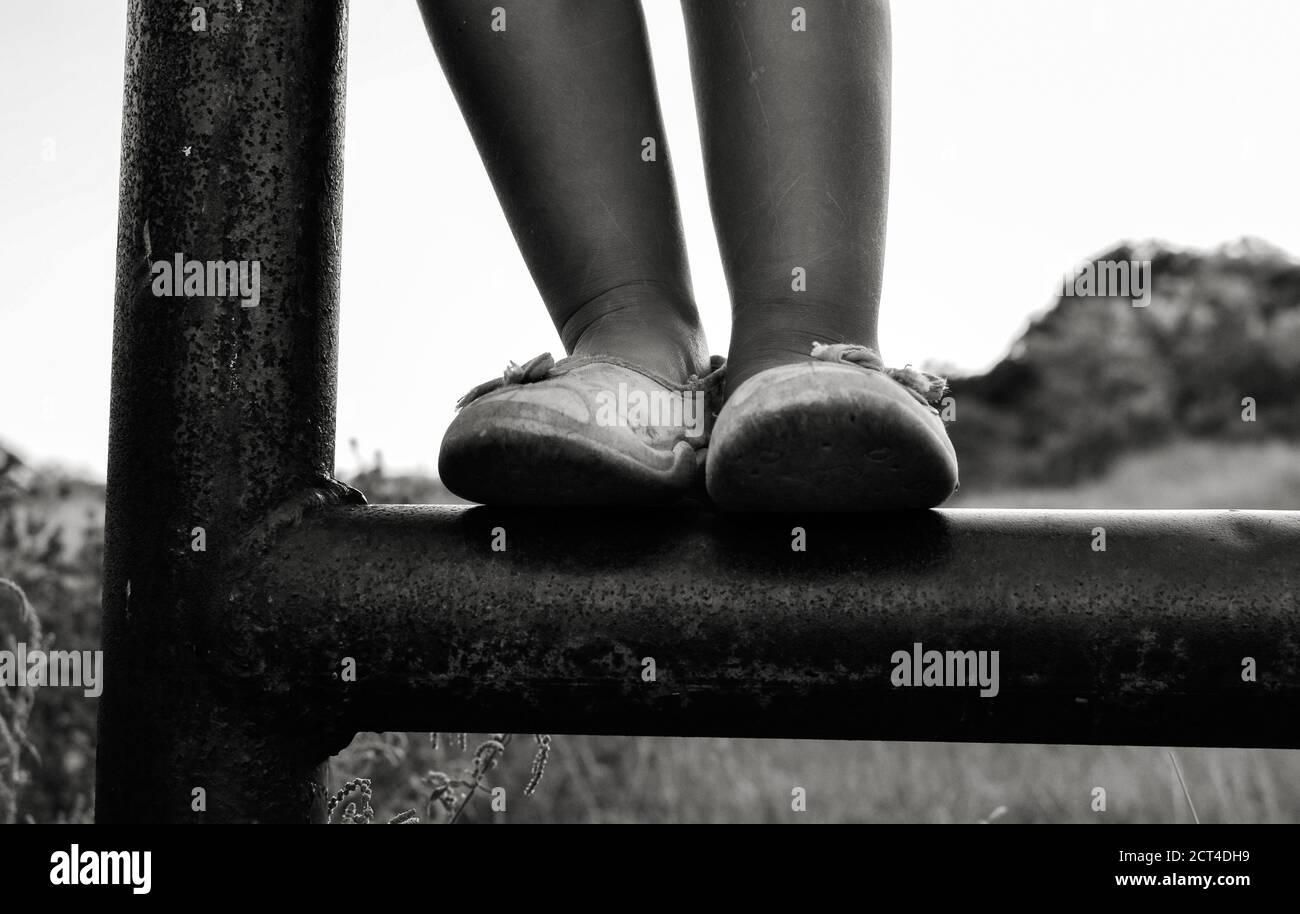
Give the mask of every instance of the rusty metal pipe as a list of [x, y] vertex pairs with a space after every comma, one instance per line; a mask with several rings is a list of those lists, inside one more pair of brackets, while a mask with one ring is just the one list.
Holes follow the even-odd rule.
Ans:
[[[344, 730], [436, 730], [1300, 748], [1300, 513], [1257, 511], [1109, 511], [957, 510], [858, 517], [730, 518], [684, 511], [555, 513], [429, 507], [331, 507], [284, 527], [232, 593], [227, 675], [254, 683], [296, 720], [326, 709]], [[894, 686], [895, 651], [999, 651], [997, 696], [981, 698], [977, 687]], [[794, 527], [804, 528], [806, 552], [793, 551]], [[1246, 657], [1254, 661], [1255, 682], [1244, 681]], [[647, 681], [645, 658], [654, 658], [655, 681]], [[350, 661], [356, 681], [339, 674]]]
[[[333, 470], [345, 23], [345, 0], [277, 0], [273, 4], [215, 0], [196, 5], [156, 0], [132, 0], [129, 13], [123, 124], [107, 503], [104, 614], [105, 686], [100, 704], [96, 812], [99, 822], [320, 818], [323, 785], [318, 768], [326, 753], [269, 727], [260, 708], [213, 676], [203, 659], [224, 648], [201, 637], [223, 580], [238, 572], [237, 543], [274, 505]], [[223, 294], [204, 267], [204, 284], [186, 289], [159, 283], [158, 263], [172, 264], [179, 255], [183, 262], [243, 262], [249, 280], [257, 263], [258, 295]]]

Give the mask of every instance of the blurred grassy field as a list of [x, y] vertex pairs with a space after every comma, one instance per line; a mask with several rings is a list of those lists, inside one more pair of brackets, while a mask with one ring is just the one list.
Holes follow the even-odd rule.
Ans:
[[[1192, 818], [1167, 750], [1157, 748], [642, 738], [556, 736], [547, 773], [534, 797], [520, 796], [531, 758], [531, 743], [519, 740], [507, 750], [505, 763], [486, 782], [507, 787], [507, 811], [493, 813], [483, 795], [464, 817], [469, 821], [551, 822], [800, 822], [973, 823], [992, 816], [999, 822], [1189, 823]], [[1121, 459], [1104, 478], [1074, 489], [960, 493], [954, 507], [1300, 508], [1300, 446], [1280, 443], [1234, 445], [1186, 442]], [[1300, 751], [1179, 749], [1175, 752], [1201, 823], [1300, 823]], [[352, 775], [375, 779], [375, 805], [381, 817], [424, 804], [420, 776], [431, 767], [452, 773], [468, 764], [469, 754], [444, 745], [432, 752], [425, 734], [362, 734], [333, 764], [335, 784]], [[1096, 786], [1106, 790], [1106, 812], [1093, 812], [1090, 803]], [[794, 787], [806, 790], [807, 812], [791, 811]]]
[[[518, 788], [528, 779], [529, 744], [521, 741], [507, 750], [507, 761], [487, 782], [507, 787], [507, 811], [492, 813], [486, 795], [474, 803], [465, 821], [600, 823], [852, 823], [975, 823], [1004, 807], [996, 821], [1007, 823], [1185, 823], [1193, 821], [1167, 752], [1158, 748], [640, 738], [557, 736], [547, 771], [534, 797], [521, 796]], [[1283, 751], [1175, 749], [1201, 822], [1292, 823], [1300, 820], [1300, 753]], [[423, 808], [423, 792], [415, 776], [398, 783], [388, 776], [394, 768], [415, 772], [421, 765], [452, 771], [468, 762], [468, 754], [445, 748], [430, 753], [423, 734], [412, 734], [406, 762], [366, 761], [365, 734], [335, 763], [336, 783], [360, 773], [376, 778], [375, 807], [386, 818], [405, 808]], [[1106, 788], [1106, 812], [1093, 812], [1090, 807], [1094, 787]], [[792, 812], [791, 799], [795, 786], [806, 790], [807, 811]]]
[[1016, 489], [993, 492], [960, 492], [947, 506], [956, 507], [1111, 508], [1154, 509], [1236, 508], [1251, 509], [1300, 509], [1300, 448], [1293, 444], [1278, 442], [1232, 444], [1190, 441], [1123, 456], [1104, 477], [1069, 489]]

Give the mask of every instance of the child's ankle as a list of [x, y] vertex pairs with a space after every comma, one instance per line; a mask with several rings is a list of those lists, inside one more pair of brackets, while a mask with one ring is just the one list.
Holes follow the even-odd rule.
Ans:
[[[709, 367], [708, 347], [693, 304], [674, 302], [657, 284], [638, 284], [634, 286], [622, 286], [588, 303], [570, 319], [562, 332], [567, 351], [575, 355], [607, 355], [621, 358], [675, 382], [684, 382], [691, 374], [703, 374]], [[582, 328], [575, 333], [575, 318], [583, 320]]]
[[867, 346], [879, 351], [874, 330], [863, 329], [849, 334], [828, 328], [809, 325], [796, 329], [775, 322], [770, 326], [756, 326], [751, 322], [737, 322], [734, 326], [728, 357], [725, 392], [728, 397], [748, 379], [766, 370], [787, 365], [814, 361], [811, 354], [813, 342], [825, 344], [848, 343]]

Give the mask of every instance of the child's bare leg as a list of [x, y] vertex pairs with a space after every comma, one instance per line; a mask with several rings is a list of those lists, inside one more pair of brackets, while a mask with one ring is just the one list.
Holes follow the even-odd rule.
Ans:
[[[673, 182], [640, 7], [634, 0], [534, 0], [504, 5], [496, 0], [419, 0], [425, 22], [526, 261], [568, 352], [619, 356], [676, 381], [708, 368], [708, 354], [693, 298]], [[653, 161], [647, 161], [645, 138], [653, 140]], [[504, 23], [492, 10], [504, 8]]]
[[714, 215], [732, 296], [733, 329], [726, 380], [727, 400], [713, 430], [706, 462], [707, 491], [726, 510], [875, 510], [931, 507], [944, 501], [957, 485], [956, 457], [934, 403], [942, 393], [943, 380], [908, 369], [889, 369], [880, 359], [876, 334], [886, 221], [890, 74], [889, 10], [881, 0], [700, 0], [684, 0]]
[[[796, 30], [795, 4], [780, 0], [684, 0], [713, 213], [733, 302], [733, 329], [728, 358], [728, 392], [761, 370], [808, 359], [812, 343], [856, 343], [877, 349], [877, 321], [885, 234], [889, 145], [890, 50], [888, 3], [883, 0], [800, 0], [805, 31]], [[804, 272], [804, 291], [797, 291], [796, 269]]]

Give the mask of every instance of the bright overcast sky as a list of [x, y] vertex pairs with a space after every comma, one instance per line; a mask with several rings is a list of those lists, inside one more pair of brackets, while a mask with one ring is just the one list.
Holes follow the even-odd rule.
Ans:
[[[1121, 238], [1159, 237], [1182, 245], [1206, 246], [1251, 233], [1300, 254], [1300, 102], [1300, 2], [1206, 0], [894, 0], [893, 167], [882, 340], [889, 361], [931, 362], [980, 371], [1000, 357], [1031, 315], [1046, 306], [1061, 272]], [[431, 470], [456, 397], [514, 360], [560, 349], [429, 46], [414, 0], [352, 0], [349, 57], [339, 411], [340, 465], [349, 468], [348, 438], [384, 452], [389, 467]], [[6, 4], [0, 46], [0, 440], [36, 462], [57, 461], [102, 477], [106, 448], [125, 0], [45, 0]], [[679, 5], [675, 0], [645, 0], [701, 310], [715, 352], [725, 345], [729, 330], [726, 292], [708, 215]]]

